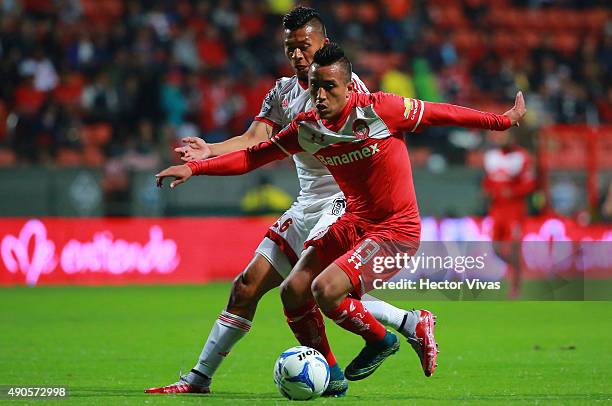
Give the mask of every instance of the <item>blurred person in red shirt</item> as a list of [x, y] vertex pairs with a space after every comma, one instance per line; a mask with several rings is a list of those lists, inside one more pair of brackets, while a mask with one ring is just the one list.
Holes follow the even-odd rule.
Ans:
[[219, 32], [214, 26], [207, 27], [204, 35], [198, 39], [197, 44], [198, 53], [200, 60], [207, 66], [213, 68], [222, 68], [228, 61], [228, 56], [224, 41]]
[[482, 183], [483, 191], [490, 201], [489, 214], [493, 222], [491, 236], [495, 253], [507, 263], [508, 267], [511, 286], [510, 297], [515, 298], [519, 296], [521, 279], [519, 249], [522, 224], [528, 213], [526, 197], [535, 190], [536, 185], [533, 167], [533, 160], [529, 152], [517, 144], [512, 132], [489, 132], [489, 138], [496, 146], [486, 152], [484, 158], [484, 164], [485, 176]]

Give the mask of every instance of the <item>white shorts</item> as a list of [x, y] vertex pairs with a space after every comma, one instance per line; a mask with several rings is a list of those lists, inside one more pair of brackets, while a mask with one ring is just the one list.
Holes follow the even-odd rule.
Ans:
[[286, 278], [296, 263], [304, 247], [304, 243], [318, 233], [323, 231], [336, 221], [344, 213], [346, 202], [342, 192], [328, 198], [320, 200], [315, 203], [307, 204], [296, 202], [270, 227], [265, 237], [256, 250], [256, 252], [265, 257], [282, 277]]

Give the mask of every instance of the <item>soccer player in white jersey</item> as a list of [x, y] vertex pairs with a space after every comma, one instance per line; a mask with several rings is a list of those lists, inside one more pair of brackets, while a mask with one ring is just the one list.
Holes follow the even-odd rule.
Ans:
[[[343, 194], [327, 169], [310, 154], [302, 153], [293, 156], [297, 171], [301, 191], [296, 201], [270, 228], [251, 261], [244, 270], [234, 281], [227, 306], [216, 321], [208, 337], [197, 363], [190, 372], [175, 383], [167, 386], [147, 389], [146, 393], [209, 393], [212, 376], [232, 348], [250, 329], [259, 299], [268, 291], [280, 285], [297, 261], [306, 241], [332, 224], [344, 211], [345, 203]], [[263, 101], [261, 110], [245, 133], [218, 144], [207, 144], [199, 138], [186, 138], [186, 147], [176, 148], [184, 161], [204, 159], [243, 149], [267, 140], [287, 125], [299, 114], [313, 108], [308, 91], [308, 71], [316, 51], [329, 42], [321, 18], [315, 10], [305, 7], [296, 7], [283, 18], [285, 53], [296, 73], [293, 77], [279, 79]], [[411, 343], [415, 343], [415, 332], [420, 315], [420, 311], [407, 311], [367, 296], [364, 304], [376, 319], [403, 334]], [[341, 368], [332, 359], [330, 384], [324, 396], [345, 396], [348, 385]], [[354, 73], [352, 78], [356, 91], [367, 93], [367, 88]]]

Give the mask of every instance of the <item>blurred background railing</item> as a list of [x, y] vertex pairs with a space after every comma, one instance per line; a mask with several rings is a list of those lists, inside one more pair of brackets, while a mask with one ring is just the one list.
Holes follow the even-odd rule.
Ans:
[[[231, 178], [204, 178], [182, 185], [180, 192], [156, 189], [151, 171], [134, 171], [129, 174], [125, 188], [120, 196], [105, 197], [103, 174], [100, 169], [79, 167], [73, 168], [47, 168], [34, 166], [20, 169], [0, 170], [0, 194], [11, 197], [0, 201], [0, 210], [3, 216], [73, 216], [78, 217], [111, 215], [116, 216], [234, 215], [281, 213], [290, 205], [298, 191], [297, 178], [292, 170], [265, 169], [243, 176]], [[441, 174], [435, 174], [425, 169], [415, 169], [416, 186], [420, 195], [419, 204], [424, 215], [447, 216], [463, 216], [471, 214], [484, 214], [484, 203], [479, 189], [480, 171], [474, 168], [454, 167]]]

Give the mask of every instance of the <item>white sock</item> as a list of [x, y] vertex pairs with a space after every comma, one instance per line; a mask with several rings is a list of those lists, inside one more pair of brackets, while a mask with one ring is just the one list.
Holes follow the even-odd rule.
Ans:
[[201, 353], [198, 362], [192, 369], [200, 373], [189, 372], [186, 380], [190, 383], [204, 386], [208, 386], [213, 375], [232, 348], [251, 328], [252, 322], [249, 320], [225, 311], [223, 311], [215, 322]]
[[414, 334], [419, 315], [415, 310], [407, 311], [396, 307], [388, 303], [382, 301], [372, 296], [366, 294], [361, 298], [362, 302], [368, 311], [380, 322], [385, 325], [393, 328], [401, 334], [405, 336]]

